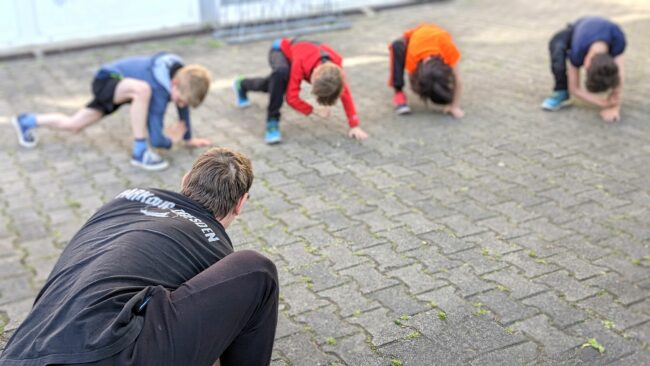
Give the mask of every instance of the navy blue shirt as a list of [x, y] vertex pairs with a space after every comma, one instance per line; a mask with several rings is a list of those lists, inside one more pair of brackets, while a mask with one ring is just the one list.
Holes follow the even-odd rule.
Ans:
[[86, 363], [104, 359], [119, 352], [135, 340], [143, 327], [144, 317], [138, 310], [154, 287], [161, 286], [171, 291], [234, 251], [232, 245], [222, 226], [208, 210], [181, 194], [163, 190], [138, 188], [125, 191], [101, 208], [80, 230], [65, 248], [35, 302], [31, 312], [15, 332], [0, 357], [0, 365], [32, 365]]
[[619, 26], [605, 18], [594, 16], [588, 16], [579, 19], [573, 23], [573, 29], [569, 59], [572, 65], [576, 67], [580, 67], [584, 64], [584, 60], [589, 48], [595, 42], [602, 41], [608, 44], [610, 56], [615, 57], [623, 53], [626, 45], [625, 35]]

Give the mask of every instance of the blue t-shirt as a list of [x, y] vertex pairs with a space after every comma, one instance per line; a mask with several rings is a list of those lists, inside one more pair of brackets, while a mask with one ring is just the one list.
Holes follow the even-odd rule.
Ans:
[[594, 42], [603, 41], [609, 46], [609, 53], [613, 58], [623, 53], [626, 45], [625, 35], [619, 26], [605, 18], [594, 16], [588, 16], [579, 19], [573, 23], [573, 31], [571, 43], [571, 50], [569, 54], [569, 59], [572, 65], [579, 67], [583, 65], [585, 57], [590, 47]]

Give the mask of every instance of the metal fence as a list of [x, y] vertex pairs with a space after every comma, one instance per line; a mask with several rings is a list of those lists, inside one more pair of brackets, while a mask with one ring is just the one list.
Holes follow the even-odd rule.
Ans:
[[350, 22], [344, 19], [333, 0], [219, 0], [214, 10], [215, 14], [213, 23], [216, 29], [214, 36], [228, 43], [240, 43], [264, 39], [298, 36], [310, 33], [341, 29], [350, 27]]

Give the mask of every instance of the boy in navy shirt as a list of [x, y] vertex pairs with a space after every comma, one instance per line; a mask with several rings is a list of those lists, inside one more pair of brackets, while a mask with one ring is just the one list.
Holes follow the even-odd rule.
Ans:
[[[131, 164], [149, 170], [162, 170], [169, 164], [149, 148], [147, 141], [147, 129], [151, 146], [168, 149], [174, 144], [184, 140], [188, 146], [196, 147], [211, 145], [209, 140], [192, 137], [189, 110], [189, 106], [196, 107], [200, 105], [209, 90], [210, 74], [204, 67], [197, 65], [184, 66], [180, 56], [163, 52], [150, 56], [140, 56], [125, 58], [101, 66], [96, 74], [92, 84], [94, 99], [84, 107], [71, 116], [60, 113], [50, 113], [44, 114], [24, 113], [12, 119], [12, 123], [16, 130], [19, 142], [22, 146], [30, 148], [35, 146], [37, 142], [35, 131], [36, 127], [46, 127], [67, 130], [76, 133], [93, 123], [114, 112], [123, 104], [131, 103], [130, 116], [134, 138]], [[180, 123], [166, 130], [167, 136], [163, 133], [164, 113], [170, 101], [177, 105]]]
[[[600, 116], [607, 122], [615, 122], [619, 120], [622, 101], [624, 66], [623, 54], [626, 44], [625, 35], [619, 26], [602, 17], [590, 16], [581, 18], [563, 30], [555, 34], [551, 40], [549, 46], [551, 57], [551, 67], [555, 80], [555, 85], [553, 94], [542, 102], [542, 109], [554, 111], [568, 104], [570, 94], [601, 108]], [[580, 69], [583, 65], [587, 72], [586, 91], [580, 87]], [[605, 98], [594, 94], [609, 91]], [[570, 62], [567, 71], [566, 62], [567, 57]]]

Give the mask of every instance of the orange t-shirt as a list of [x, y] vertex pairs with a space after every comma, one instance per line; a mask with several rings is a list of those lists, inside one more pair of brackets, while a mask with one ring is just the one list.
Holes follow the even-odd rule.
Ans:
[[405, 67], [409, 74], [413, 73], [416, 69], [418, 62], [430, 56], [440, 56], [444, 63], [452, 67], [455, 66], [460, 58], [460, 53], [454, 44], [451, 35], [443, 29], [433, 24], [423, 24], [404, 33], [404, 37], [408, 40], [408, 44], [406, 54], [406, 62]]

